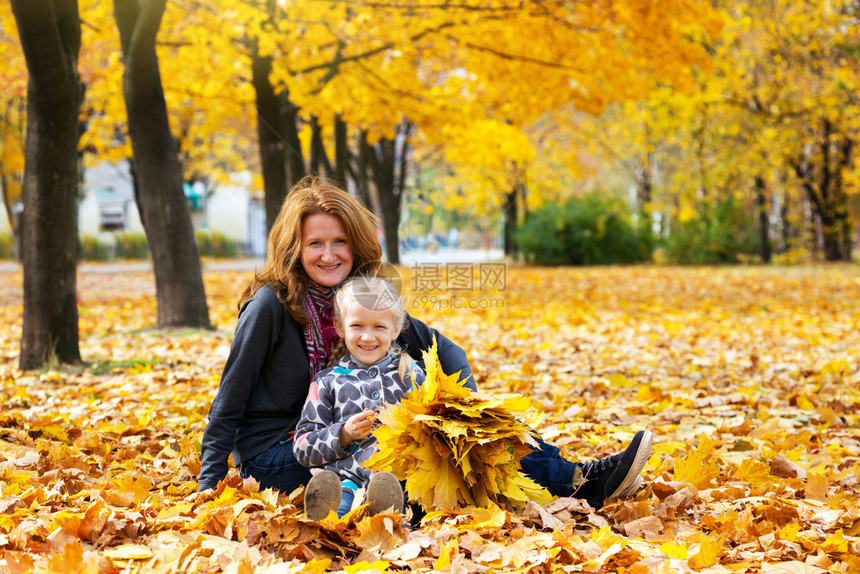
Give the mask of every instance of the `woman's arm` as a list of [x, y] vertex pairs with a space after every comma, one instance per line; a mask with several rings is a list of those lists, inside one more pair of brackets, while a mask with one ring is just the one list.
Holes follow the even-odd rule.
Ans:
[[409, 355], [423, 366], [423, 358], [421, 352], [430, 348], [435, 337], [437, 344], [437, 351], [440, 364], [444, 373], [449, 374], [460, 372], [460, 380], [464, 380], [463, 384], [473, 390], [477, 389], [465, 351], [460, 347], [448, 339], [438, 331], [429, 327], [421, 321], [409, 315], [407, 327], [401, 332], [398, 342]]
[[228, 469], [228, 456], [234, 449], [236, 431], [242, 419], [252, 390], [262, 369], [271, 356], [272, 350], [279, 338], [279, 309], [273, 306], [263, 298], [256, 297], [249, 300], [241, 309], [229, 355], [223, 371], [219, 388], [210, 408], [208, 422], [203, 435], [201, 449], [201, 467], [198, 479], [200, 491], [216, 487], [218, 482], [226, 476]]

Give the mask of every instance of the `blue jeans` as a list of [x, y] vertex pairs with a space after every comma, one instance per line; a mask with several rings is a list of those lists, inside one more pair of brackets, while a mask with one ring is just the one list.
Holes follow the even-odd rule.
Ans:
[[[243, 463], [240, 471], [243, 478], [254, 477], [260, 484], [261, 489], [272, 487], [287, 493], [307, 483], [311, 476], [310, 471], [296, 460], [292, 450], [293, 442], [289, 440], [276, 444], [268, 450]], [[551, 445], [538, 438], [539, 447], [521, 459], [521, 466], [526, 475], [557, 497], [569, 497], [573, 492], [572, 483], [575, 469], [578, 464], [570, 461], [561, 456], [559, 448]]]
[[539, 449], [533, 449], [531, 453], [520, 460], [523, 472], [537, 483], [547, 489], [554, 497], [569, 497], [573, 492], [572, 484], [575, 470], [579, 463], [573, 463], [562, 456], [558, 447], [550, 445], [538, 437]]
[[[350, 481], [342, 481], [342, 496], [340, 505], [337, 511], [337, 515], [340, 519], [351, 510], [357, 488], [355, 484]], [[352, 490], [354, 486], [356, 490]], [[349, 484], [345, 483], [349, 482]]]
[[296, 459], [293, 453], [293, 440], [287, 440], [274, 445], [266, 451], [241, 464], [240, 474], [243, 478], [254, 477], [260, 484], [260, 489], [275, 488], [286, 494], [307, 483], [311, 477], [309, 469], [301, 465]]

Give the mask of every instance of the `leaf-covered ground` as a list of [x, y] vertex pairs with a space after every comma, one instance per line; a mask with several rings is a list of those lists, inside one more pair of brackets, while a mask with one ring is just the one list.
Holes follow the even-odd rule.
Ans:
[[582, 269], [533, 269], [508, 266], [503, 281], [473, 281], [471, 290], [415, 291], [431, 285], [410, 269], [402, 269], [409, 309], [465, 347], [482, 388], [527, 394], [539, 405], [533, 424], [572, 458], [582, 460], [618, 452], [637, 429], [650, 428], [655, 434], [654, 453], [644, 472], [649, 485], [631, 499], [611, 502], [595, 513], [580, 500], [563, 499], [516, 514], [496, 507], [431, 515], [421, 528], [409, 529], [393, 515], [318, 523], [303, 518], [300, 492], [279, 496], [231, 475], [218, 491], [196, 496], [199, 441], [235, 326], [236, 295], [248, 272], [207, 273], [205, 278], [215, 332], [162, 332], [154, 329], [154, 279], [150, 273], [80, 273], [79, 280], [81, 351], [87, 366], [22, 373], [16, 369], [22, 310], [20, 271], [0, 274], [0, 572], [260, 572], [398, 570], [565, 572], [860, 572], [860, 429], [860, 271], [855, 267], [683, 269], [654, 267]]

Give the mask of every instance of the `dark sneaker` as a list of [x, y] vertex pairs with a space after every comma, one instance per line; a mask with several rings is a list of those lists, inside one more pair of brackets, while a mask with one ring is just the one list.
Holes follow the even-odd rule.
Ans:
[[331, 471], [322, 471], [312, 476], [306, 487], [304, 497], [305, 516], [311, 520], [319, 521], [328, 516], [331, 510], [336, 510], [340, 504], [342, 492], [341, 482], [337, 474]]
[[393, 474], [389, 472], [382, 471], [374, 474], [371, 478], [367, 487], [366, 500], [369, 515], [372, 516], [387, 511], [403, 514], [404, 506], [404, 493], [401, 484]]
[[640, 488], [643, 482], [639, 474], [647, 462], [651, 453], [653, 438], [651, 431], [638, 431], [624, 452], [586, 463], [579, 463], [575, 471], [573, 482], [573, 497], [586, 499], [593, 508], [598, 509], [602, 507], [605, 499], [631, 496]]

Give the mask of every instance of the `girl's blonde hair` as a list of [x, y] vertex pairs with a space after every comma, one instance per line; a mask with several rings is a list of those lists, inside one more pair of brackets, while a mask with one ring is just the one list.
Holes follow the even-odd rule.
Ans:
[[[368, 309], [375, 311], [390, 311], [392, 315], [392, 323], [401, 331], [408, 326], [408, 317], [403, 300], [392, 283], [381, 277], [369, 277], [361, 276], [350, 278], [340, 285], [335, 295], [333, 313], [335, 324], [343, 326], [344, 316], [350, 304], [356, 302]], [[403, 352], [394, 340], [391, 346], [390, 352], [399, 358], [398, 372], [402, 381], [406, 381], [407, 373], [410, 381], [414, 382], [413, 369], [414, 363], [407, 353]], [[336, 363], [347, 352], [345, 341], [341, 340], [333, 352], [328, 364], [330, 366]]]
[[301, 262], [302, 246], [302, 225], [308, 216], [324, 213], [335, 217], [343, 226], [353, 258], [353, 265], [350, 275], [364, 274], [373, 275], [380, 271], [382, 252], [376, 233], [379, 222], [375, 215], [342, 189], [312, 176], [308, 176], [300, 181], [290, 190], [268, 235], [266, 260], [263, 270], [255, 273], [254, 277], [244, 288], [239, 298], [239, 307], [265, 285], [271, 285], [278, 291], [278, 297], [293, 318], [304, 326], [308, 320], [303, 309], [303, 304], [309, 280]]

